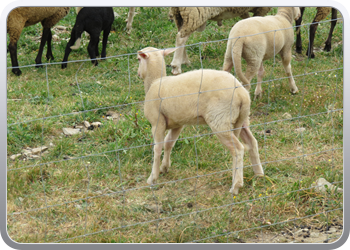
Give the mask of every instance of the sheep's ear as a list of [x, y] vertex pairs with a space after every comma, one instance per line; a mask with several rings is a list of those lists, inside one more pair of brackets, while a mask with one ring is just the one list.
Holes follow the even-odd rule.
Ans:
[[178, 49], [176, 48], [171, 48], [163, 50], [163, 56], [165, 56], [175, 51], [176, 50]]
[[149, 54], [145, 53], [141, 51], [138, 51], [138, 56], [139, 56], [145, 59], [149, 58]]

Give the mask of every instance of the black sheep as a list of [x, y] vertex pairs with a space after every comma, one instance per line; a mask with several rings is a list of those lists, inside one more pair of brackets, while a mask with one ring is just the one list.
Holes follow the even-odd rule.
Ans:
[[[106, 47], [108, 38], [114, 18], [114, 13], [112, 7], [83, 7], [79, 12], [76, 18], [76, 22], [72, 30], [70, 39], [66, 46], [65, 53], [63, 60], [62, 69], [67, 68], [67, 63], [68, 57], [72, 49], [77, 49], [80, 45], [81, 35], [85, 30], [90, 36], [90, 41], [87, 49], [92, 62], [95, 66], [99, 64], [98, 63], [95, 56], [99, 56], [98, 46], [100, 33], [103, 29], [103, 38], [102, 45], [101, 58], [106, 58]], [[75, 46], [72, 45], [76, 42]]]

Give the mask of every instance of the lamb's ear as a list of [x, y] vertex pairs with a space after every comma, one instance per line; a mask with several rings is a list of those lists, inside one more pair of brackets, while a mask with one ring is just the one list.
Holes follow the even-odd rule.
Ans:
[[141, 52], [143, 51], [138, 51], [138, 56], [139, 56], [145, 59], [149, 58], [149, 54], [147, 53]]
[[171, 53], [175, 51], [176, 50], [178, 49], [176, 48], [169, 48], [164, 50], [163, 51], [163, 56], [166, 56]]

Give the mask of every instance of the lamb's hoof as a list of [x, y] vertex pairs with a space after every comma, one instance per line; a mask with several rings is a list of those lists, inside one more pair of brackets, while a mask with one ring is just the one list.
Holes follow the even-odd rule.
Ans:
[[168, 167], [164, 166], [161, 166], [160, 169], [160, 173], [164, 173], [163, 174], [168, 172]]
[[12, 71], [16, 76], [20, 76], [22, 73], [20, 69], [18, 68], [14, 68], [16, 69], [12, 69]]
[[173, 75], [177, 75], [181, 74], [181, 69], [180, 69], [177, 67], [172, 66], [173, 68], [171, 72]]
[[254, 100], [257, 100], [262, 98], [262, 92], [261, 92], [257, 94], [255, 92]]
[[148, 184], [150, 185], [155, 184], [155, 179], [154, 179], [150, 176], [147, 181]]
[[234, 195], [238, 195], [239, 191], [239, 188], [237, 187], [233, 188], [231, 188], [229, 192], [233, 194]]
[[294, 89], [292, 89], [290, 90], [291, 94], [293, 94], [294, 95], [298, 93], [298, 88]]

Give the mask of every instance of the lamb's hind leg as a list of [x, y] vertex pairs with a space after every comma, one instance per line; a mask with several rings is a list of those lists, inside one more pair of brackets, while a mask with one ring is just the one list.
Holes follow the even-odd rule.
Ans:
[[162, 173], [166, 173], [170, 167], [171, 163], [170, 158], [171, 151], [177, 140], [183, 127], [179, 127], [179, 128], [172, 129], [170, 130], [165, 138], [164, 149], [164, 156], [162, 162], [162, 164], [160, 168], [160, 172]]
[[219, 139], [224, 146], [226, 146], [230, 153], [233, 159], [233, 182], [232, 187], [229, 191], [234, 194], [238, 194], [239, 188], [243, 187], [243, 163], [244, 147], [237, 138], [234, 134], [233, 132], [221, 132], [224, 131], [229, 131], [231, 127], [218, 127], [214, 125], [216, 124], [207, 124], [210, 126], [214, 133], [217, 132], [216, 134]]
[[240, 134], [240, 137], [242, 140], [246, 150], [248, 151], [250, 160], [251, 162], [254, 173], [257, 176], [263, 176], [264, 172], [261, 164], [258, 149], [258, 145], [257, 141], [251, 132], [248, 126], [248, 122], [247, 122], [243, 124]]
[[263, 66], [263, 62], [262, 61], [257, 75], [257, 86], [255, 90], [255, 99], [259, 97], [260, 99], [262, 96], [262, 90], [261, 86], [263, 78], [265, 71]]

